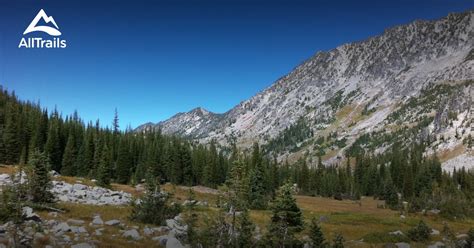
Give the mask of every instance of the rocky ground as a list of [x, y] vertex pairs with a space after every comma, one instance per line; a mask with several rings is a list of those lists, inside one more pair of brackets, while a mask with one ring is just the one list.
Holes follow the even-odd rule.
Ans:
[[135, 242], [144, 239], [148, 239], [164, 247], [170, 247], [177, 248], [184, 247], [177, 238], [185, 234], [187, 230], [187, 226], [182, 224], [182, 219], [180, 215], [176, 216], [175, 218], [166, 220], [166, 226], [152, 227], [145, 227], [141, 229], [137, 226], [129, 226], [117, 219], [103, 220], [100, 215], [91, 216], [92, 221], [88, 222], [80, 219], [68, 219], [65, 221], [59, 221], [61, 213], [51, 212], [48, 214], [48, 218], [42, 218], [29, 207], [23, 207], [23, 216], [27, 221], [20, 226], [16, 226], [13, 222], [8, 222], [0, 226], [0, 247], [11, 247], [16, 241], [27, 247], [45, 247], [49, 248], [58, 247], [85, 248], [103, 246], [98, 239], [103, 233], [107, 227], [117, 227], [119, 234], [113, 234], [119, 238], [127, 239], [131, 247], [137, 246]]
[[[166, 221], [163, 226], [157, 226], [145, 225], [131, 221], [127, 218], [130, 210], [129, 204], [133, 199], [131, 193], [118, 190], [114, 190], [93, 186], [93, 182], [77, 178], [71, 178], [66, 181], [56, 173], [51, 172], [54, 179], [52, 191], [58, 200], [58, 205], [67, 211], [35, 211], [29, 207], [23, 207], [23, 216], [27, 221], [18, 226], [11, 222], [0, 224], [0, 247], [11, 247], [14, 242], [23, 244], [27, 247], [139, 247], [188, 247], [182, 243], [188, 227], [184, 224], [182, 214]], [[368, 237], [363, 229], [376, 231], [377, 235], [392, 236], [392, 240], [408, 240], [406, 232], [412, 225], [407, 223], [417, 223], [420, 216], [401, 216], [395, 212], [377, 208], [375, 200], [361, 200], [364, 207], [360, 209], [349, 202], [339, 201], [322, 198], [301, 196], [297, 197], [298, 203], [305, 213], [312, 212], [318, 213], [320, 222], [327, 228], [337, 227], [335, 230], [348, 230], [344, 233], [347, 247], [364, 247], [373, 245], [373, 242], [360, 237]], [[193, 188], [200, 200], [185, 200], [185, 194], [189, 191], [189, 187], [179, 186], [175, 190], [173, 185], [163, 185], [163, 190], [175, 192], [175, 200], [184, 206], [193, 205], [197, 206], [200, 212], [210, 211], [214, 205], [213, 198], [219, 191], [198, 186]], [[407, 248], [411, 246], [436, 248], [449, 245], [442, 237], [441, 231], [443, 221], [439, 220], [438, 211], [431, 210], [422, 215], [433, 217], [428, 219], [424, 218], [432, 227], [430, 244], [414, 245], [402, 241], [384, 244], [387, 247]], [[455, 229], [455, 235], [461, 245], [467, 237], [466, 230], [474, 223], [469, 220], [462, 222], [450, 223]], [[261, 212], [251, 214], [258, 228], [255, 234], [256, 239], [262, 236], [260, 230], [264, 230], [271, 213]], [[0, 174], [0, 186], [12, 183], [12, 177], [8, 174]], [[373, 223], [374, 218], [384, 220], [388, 226]], [[143, 191], [143, 187], [139, 185], [134, 188], [128, 187], [138, 192]], [[354, 225], [363, 225], [365, 227], [361, 229], [354, 229]], [[327, 234], [332, 234], [333, 230], [325, 229]], [[307, 234], [303, 234], [302, 239], [308, 240]], [[346, 224], [349, 220], [351, 224]]]

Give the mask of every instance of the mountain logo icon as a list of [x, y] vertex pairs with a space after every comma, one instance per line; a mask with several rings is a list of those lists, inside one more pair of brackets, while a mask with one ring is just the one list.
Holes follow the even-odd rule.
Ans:
[[[33, 32], [39, 31], [44, 32], [52, 36], [59, 36], [62, 34], [61, 33], [58, 26], [52, 16], [48, 16], [43, 9], [41, 9], [24, 32], [23, 35]], [[48, 26], [37, 26], [40, 20], [43, 19], [45, 23], [49, 23], [53, 24], [56, 28]]]

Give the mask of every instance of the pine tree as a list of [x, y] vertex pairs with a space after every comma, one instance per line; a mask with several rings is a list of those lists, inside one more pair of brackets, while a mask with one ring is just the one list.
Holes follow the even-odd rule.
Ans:
[[29, 161], [29, 165], [32, 169], [32, 173], [29, 179], [29, 188], [31, 201], [37, 203], [48, 203], [52, 202], [54, 198], [50, 190], [52, 186], [49, 176], [48, 169], [48, 160], [45, 154], [40, 152], [37, 150], [32, 153]]
[[119, 124], [119, 120], [117, 108], [115, 108], [114, 117], [112, 125], [114, 135], [118, 135], [120, 133]]
[[109, 187], [110, 185], [112, 170], [112, 166], [111, 155], [107, 145], [104, 145], [104, 147], [101, 153], [101, 157], [97, 173], [97, 184], [100, 186], [105, 187]]
[[239, 234], [238, 239], [238, 247], [241, 248], [253, 247], [254, 246], [253, 237], [253, 232], [255, 228], [255, 225], [251, 222], [248, 210], [244, 210], [238, 218], [239, 222], [239, 226], [237, 230]]
[[262, 166], [263, 165], [256, 165], [258, 166], [253, 169], [251, 169], [250, 174], [250, 182], [249, 201], [249, 205], [251, 209], [265, 209], [267, 200], [265, 190], [263, 173], [264, 173]]
[[333, 243], [332, 247], [335, 248], [344, 248], [344, 241], [345, 241], [343, 237], [340, 233], [337, 233], [333, 241]]
[[7, 104], [6, 113], [5, 127], [3, 133], [3, 139], [5, 151], [4, 163], [13, 165], [18, 163], [20, 158], [21, 146], [19, 132], [19, 112], [18, 108], [15, 103]]
[[467, 234], [468, 234], [468, 238], [466, 240], [465, 248], [472, 248], [474, 245], [474, 228], [470, 228]]
[[303, 228], [303, 219], [301, 210], [299, 208], [293, 195], [294, 190], [291, 184], [287, 183], [281, 187], [275, 200], [272, 206], [272, 216], [269, 228], [269, 233], [267, 238], [270, 243], [269, 245], [275, 247], [280, 247], [293, 246], [298, 241], [294, 239], [294, 234], [300, 232]]
[[50, 126], [48, 132], [48, 136], [46, 144], [45, 151], [47, 155], [49, 158], [51, 164], [51, 168], [56, 171], [59, 172], [61, 168], [62, 159], [61, 157], [62, 153], [61, 144], [60, 146], [59, 127], [59, 117], [57, 112], [56, 111], [54, 111], [50, 122]]
[[385, 182], [384, 185], [383, 199], [384, 199], [386, 204], [391, 208], [393, 209], [397, 207], [398, 207], [399, 201], [397, 192], [395, 186], [394, 186], [390, 177], [387, 177]]
[[311, 246], [314, 248], [322, 248], [327, 246], [325, 239], [320, 226], [316, 218], [315, 217], [311, 220], [310, 231], [309, 236], [311, 240]]
[[173, 208], [169, 206], [168, 202], [170, 198], [170, 195], [166, 193], [160, 192], [159, 180], [153, 176], [154, 175], [150, 172], [147, 173], [146, 187], [146, 191], [144, 196], [139, 200], [141, 200], [140, 204], [132, 203], [132, 212], [130, 218], [136, 221], [149, 224], [161, 225], [167, 219], [173, 217], [179, 213], [179, 209]]
[[403, 192], [403, 197], [406, 199], [410, 199], [413, 197], [414, 193], [414, 181], [413, 170], [412, 166], [408, 165], [406, 167], [404, 179]]
[[230, 207], [237, 211], [246, 209], [248, 207], [249, 191], [249, 182], [247, 172], [245, 166], [243, 162], [239, 160], [235, 160], [231, 169], [231, 172], [228, 181], [226, 183], [229, 189], [229, 203]]
[[63, 156], [62, 162], [61, 173], [63, 175], [69, 176], [73, 176], [77, 174], [76, 161], [77, 157], [76, 140], [73, 134], [71, 133], [68, 138]]
[[120, 141], [118, 152], [118, 155], [116, 165], [116, 179], [118, 183], [120, 183], [124, 184], [128, 182], [130, 178], [131, 167], [132, 163], [131, 157], [129, 153], [129, 145], [125, 138]]

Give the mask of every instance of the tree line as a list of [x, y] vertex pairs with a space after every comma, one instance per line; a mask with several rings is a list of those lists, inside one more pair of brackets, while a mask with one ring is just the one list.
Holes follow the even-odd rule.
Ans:
[[403, 201], [409, 202], [409, 208], [414, 211], [432, 208], [441, 209], [444, 214], [458, 217], [474, 215], [474, 173], [463, 169], [450, 174], [443, 173], [440, 163], [436, 156], [428, 157], [422, 156], [426, 145], [421, 142], [408, 147], [396, 144], [382, 154], [369, 154], [361, 150], [346, 159], [346, 164], [324, 165], [320, 156], [316, 164], [310, 164], [305, 157], [292, 164], [286, 162], [280, 163], [257, 143], [247, 152], [241, 152], [234, 145], [229, 149], [221, 149], [214, 141], [207, 145], [200, 144], [178, 137], [163, 135], [160, 131], [144, 133], [135, 132], [129, 128], [124, 131], [120, 130], [117, 110], [111, 127], [102, 127], [99, 121], [86, 123], [81, 120], [77, 113], [64, 117], [55, 109], [49, 112], [36, 103], [20, 101], [15, 94], [0, 89], [0, 164], [28, 164], [36, 152], [43, 153], [47, 157], [50, 168], [64, 175], [94, 178], [99, 185], [107, 187], [111, 182], [136, 184], [141, 182], [150, 174], [155, 178], [160, 178], [160, 183], [167, 182], [182, 185], [203, 185], [215, 188], [227, 184], [236, 173], [246, 183], [242, 185], [242, 197], [250, 209], [266, 209], [268, 200], [274, 198], [276, 190], [287, 182], [296, 183], [300, 194], [324, 196], [339, 199], [358, 199], [362, 196], [372, 196], [385, 200], [388, 206], [394, 208], [401, 208]]

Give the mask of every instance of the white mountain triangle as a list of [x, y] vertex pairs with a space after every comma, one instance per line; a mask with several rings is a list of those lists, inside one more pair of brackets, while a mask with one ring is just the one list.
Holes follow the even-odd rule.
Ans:
[[[52, 16], [50, 17], [47, 15], [43, 9], [41, 9], [33, 20], [23, 33], [24, 35], [32, 32], [39, 31], [44, 32], [52, 36], [60, 36], [62, 33], [58, 30], [59, 28]], [[47, 23], [52, 23], [56, 28], [56, 29], [52, 27], [48, 26], [37, 26], [38, 23], [41, 18]]]

